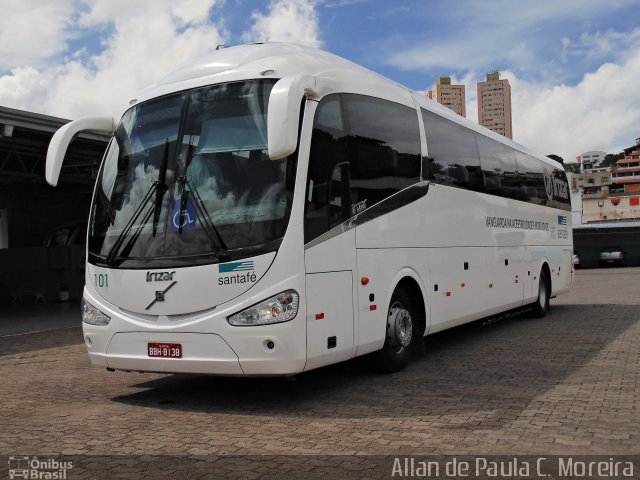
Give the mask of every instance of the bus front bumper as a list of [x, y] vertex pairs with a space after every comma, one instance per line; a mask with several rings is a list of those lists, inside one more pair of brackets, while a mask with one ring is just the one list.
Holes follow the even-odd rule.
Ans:
[[[300, 373], [304, 368], [306, 358], [296, 359], [286, 358], [282, 348], [283, 342], [279, 342], [277, 337], [272, 337], [275, 345], [271, 350], [265, 347], [260, 335], [243, 343], [253, 344], [255, 348], [245, 348], [240, 357], [223, 337], [215, 333], [153, 332], [144, 331], [115, 333], [108, 341], [104, 332], [96, 333], [96, 327], [83, 324], [85, 343], [92, 364], [116, 370], [165, 373], [187, 373], [238, 376], [276, 376]], [[181, 349], [181, 358], [167, 358], [153, 357], [149, 355], [149, 344], [179, 344]]]

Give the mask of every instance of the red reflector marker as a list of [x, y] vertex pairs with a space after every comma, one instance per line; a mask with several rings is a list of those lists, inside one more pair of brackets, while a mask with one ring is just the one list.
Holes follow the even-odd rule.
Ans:
[[377, 310], [377, 305], [373, 304], [375, 305], [370, 305], [369, 308], [370, 311], [374, 311]]
[[319, 313], [315, 315], [315, 318], [316, 320], [320, 320], [324, 319], [324, 313]]
[[451, 292], [449, 291], [448, 290], [445, 294], [447, 297], [451, 296]]
[[489, 285], [489, 288], [493, 288], [493, 284], [491, 282]]
[[461, 283], [461, 287], [464, 288], [465, 287], [465, 283]]
[[363, 285], [367, 285], [369, 282], [369, 278], [367, 277], [362, 277], [361, 280], [361, 284]]

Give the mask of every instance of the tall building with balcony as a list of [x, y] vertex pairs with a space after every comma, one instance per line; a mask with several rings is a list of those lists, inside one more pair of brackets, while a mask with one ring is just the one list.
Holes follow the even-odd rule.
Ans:
[[578, 185], [582, 186], [583, 192], [583, 210], [582, 214], [583, 222], [622, 220], [626, 221], [640, 219], [640, 137], [634, 146], [624, 149], [624, 158], [618, 160], [615, 166], [610, 169], [606, 168], [594, 168], [582, 171], [578, 179]]
[[513, 138], [512, 127], [511, 94], [510, 84], [507, 79], [500, 79], [500, 75], [498, 71], [494, 71], [486, 74], [486, 81], [477, 83], [478, 111], [478, 123], [488, 128], [493, 131], [509, 138]]
[[612, 170], [612, 193], [630, 195], [636, 195], [640, 194], [640, 138], [638, 138], [634, 146], [624, 149], [625, 157], [617, 161], [615, 166]]
[[426, 96], [449, 108], [463, 117], [466, 117], [466, 109], [465, 86], [451, 84], [451, 77], [439, 77], [436, 81], [433, 90], [426, 91]]

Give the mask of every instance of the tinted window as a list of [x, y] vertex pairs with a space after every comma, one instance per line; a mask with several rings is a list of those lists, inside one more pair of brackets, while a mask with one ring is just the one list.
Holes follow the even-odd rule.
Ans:
[[547, 203], [547, 197], [545, 190], [543, 164], [537, 159], [519, 151], [515, 151], [517, 168], [520, 181], [520, 187], [523, 200], [533, 203], [543, 205]]
[[361, 95], [343, 95], [343, 106], [346, 126], [349, 136], [350, 183], [353, 203], [356, 208], [356, 213], [381, 201], [393, 194], [419, 181], [421, 160], [420, 153], [419, 127], [416, 111], [411, 108], [394, 103]]
[[521, 199], [519, 183], [516, 167], [514, 152], [512, 148], [482, 135], [476, 134], [480, 159], [484, 181], [484, 189], [487, 193], [517, 199]]
[[571, 210], [570, 195], [569, 186], [565, 171], [560, 169], [553, 169], [553, 167], [546, 165], [545, 167], [545, 191], [549, 199], [548, 206], [565, 210]]
[[421, 109], [424, 125], [428, 152], [428, 156], [423, 177], [438, 183], [455, 186], [560, 209], [570, 210], [569, 189], [565, 172], [500, 142], [478, 133], [429, 111]]
[[419, 181], [421, 162], [418, 118], [415, 110], [398, 104], [360, 95], [334, 95], [326, 96], [318, 106], [314, 120], [305, 199], [305, 244], [352, 216]]
[[346, 219], [345, 211], [351, 207], [344, 204], [341, 194], [344, 189], [344, 183], [348, 181], [348, 171], [340, 165], [348, 165], [347, 146], [347, 138], [343, 128], [340, 97], [336, 95], [327, 96], [321, 103], [316, 111], [312, 136], [306, 191], [304, 233], [306, 243], [319, 236]]
[[440, 183], [476, 190], [482, 190], [483, 186], [482, 176], [475, 137], [464, 127], [433, 113], [423, 109], [422, 113], [429, 157], [428, 170], [423, 176]]

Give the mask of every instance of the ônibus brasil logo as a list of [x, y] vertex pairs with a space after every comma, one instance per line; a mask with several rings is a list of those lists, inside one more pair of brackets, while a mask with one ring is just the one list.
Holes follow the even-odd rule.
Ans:
[[67, 470], [73, 469], [73, 462], [69, 461], [63, 461], [57, 458], [52, 458], [40, 459], [35, 456], [10, 456], [8, 460], [9, 468], [9, 479], [19, 478], [30, 479], [67, 479]]

